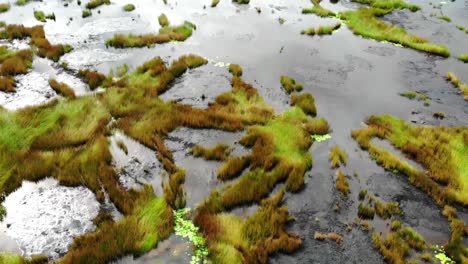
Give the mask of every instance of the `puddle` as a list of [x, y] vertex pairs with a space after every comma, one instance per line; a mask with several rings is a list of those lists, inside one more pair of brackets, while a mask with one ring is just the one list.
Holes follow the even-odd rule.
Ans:
[[[159, 161], [157, 160], [155, 151], [150, 149], [119, 131], [117, 131], [111, 138], [110, 149], [114, 163], [119, 175], [119, 180], [124, 187], [128, 189], [141, 189], [143, 185], [148, 184], [152, 186], [156, 196], [163, 196], [162, 184], [162, 178], [163, 168]], [[118, 142], [123, 142], [127, 149], [128, 153], [124, 153], [126, 152], [118, 146]]]
[[13, 242], [0, 250], [8, 250], [15, 247], [13, 243], [14, 240], [23, 255], [28, 256], [39, 254], [44, 254], [56, 258], [64, 254], [73, 241], [73, 238], [82, 234], [94, 231], [95, 227], [92, 221], [97, 215], [99, 210], [99, 204], [91, 191], [83, 187], [77, 187], [73, 188], [60, 186], [55, 179], [48, 178], [36, 183], [23, 181], [22, 187], [7, 196], [3, 204], [7, 211], [4, 221], [0, 223], [0, 236], [2, 241], [0, 245], [6, 244], [4, 238]]

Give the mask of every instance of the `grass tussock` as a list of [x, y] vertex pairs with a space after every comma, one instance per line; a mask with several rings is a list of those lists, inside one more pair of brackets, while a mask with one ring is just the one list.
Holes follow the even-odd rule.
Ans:
[[158, 34], [134, 35], [126, 35], [116, 34], [113, 38], [106, 40], [106, 46], [110, 46], [116, 48], [148, 47], [156, 44], [160, 44], [165, 43], [171, 41], [184, 41], [192, 35], [192, 33], [196, 28], [194, 24], [186, 21], [184, 24], [177, 26], [165, 26], [160, 29]]
[[447, 80], [453, 84], [453, 86], [454, 86], [459, 89], [464, 98], [465, 101], [468, 101], [468, 84], [463, 83], [454, 73], [450, 72], [448, 72], [446, 76], [446, 80]]
[[229, 180], [234, 178], [238, 176], [250, 165], [251, 161], [251, 156], [247, 155], [248, 156], [237, 157], [233, 157], [229, 158], [226, 162], [222, 164], [218, 170], [217, 177], [221, 180]]
[[338, 30], [341, 26], [341, 22], [339, 22], [331, 26], [321, 26], [317, 28], [318, 29], [312, 28], [306, 29], [301, 31], [301, 34], [304, 34], [312, 36], [315, 35], [331, 35], [334, 31]]
[[222, 143], [218, 143], [217, 145], [212, 148], [206, 148], [202, 146], [198, 145], [195, 145], [191, 150], [192, 155], [196, 157], [203, 157], [203, 159], [208, 160], [226, 160], [229, 156], [233, 148], [226, 144]]
[[46, 256], [39, 255], [28, 258], [10, 253], [6, 252], [2, 252], [1, 254], [0, 252], [0, 263], [17, 264], [44, 264], [48, 263], [48, 257]]
[[45, 57], [56, 62], [59, 60], [62, 55], [71, 51], [72, 47], [68, 45], [64, 45], [60, 44], [53, 45], [46, 39], [44, 30], [43, 26], [25, 27], [22, 25], [7, 25], [4, 29], [0, 31], [0, 38], [12, 40], [13, 39], [20, 39], [31, 38], [30, 44], [36, 48], [35, 51], [36, 54], [41, 57]]
[[103, 82], [108, 78], [103, 74], [99, 73], [99, 72], [87, 69], [80, 69], [78, 73], [79, 76], [82, 77], [83, 81], [88, 84], [91, 90], [94, 90], [103, 84]]
[[451, 18], [445, 15], [441, 15], [436, 17], [447, 22], [451, 22], [452, 21]]
[[92, 15], [92, 11], [87, 9], [86, 9], [82, 11], [82, 18], [86, 18]]
[[232, 0], [232, 2], [239, 4], [249, 4], [250, 0]]
[[336, 180], [336, 187], [339, 192], [345, 197], [349, 197], [348, 196], [350, 192], [348, 180], [344, 174], [341, 170], [338, 170]]
[[212, 8], [216, 7], [218, 5], [220, 1], [221, 0], [212, 0], [211, 5]]
[[295, 93], [291, 95], [291, 101], [290, 105], [292, 106], [296, 106], [302, 109], [306, 114], [311, 116], [314, 117], [316, 116], [317, 112], [315, 104], [315, 99], [312, 94], [308, 93], [300, 94], [295, 94]]
[[75, 98], [75, 93], [73, 89], [71, 87], [64, 83], [59, 82], [54, 79], [50, 79], [52, 80], [49, 80], [49, 84], [53, 90], [57, 92], [59, 94], [65, 97], [71, 98]]
[[334, 147], [330, 149], [329, 158], [329, 160], [331, 164], [331, 168], [338, 168], [340, 165], [341, 164], [345, 166], [347, 163], [347, 156], [345, 152], [338, 146], [334, 146]]
[[228, 69], [228, 70], [233, 76], [237, 77], [241, 77], [243, 72], [243, 71], [241, 66], [237, 64], [229, 64]]
[[93, 0], [89, 1], [86, 5], [86, 8], [89, 9], [93, 9], [105, 4], [106, 5], [110, 5], [111, 3], [111, 1], [109, 0]]
[[333, 12], [327, 9], [323, 8], [320, 4], [318, 0], [313, 0], [312, 3], [313, 3], [313, 7], [311, 8], [304, 8], [302, 11], [303, 14], [314, 14], [320, 17], [334, 17], [336, 14]]
[[397, 215], [402, 213], [402, 212], [399, 206], [398, 202], [393, 202], [383, 203], [377, 200], [376, 200], [374, 204], [374, 208], [377, 215], [383, 219], [387, 219], [394, 215]]
[[459, 59], [459, 60], [465, 62], [463, 63], [468, 63], [468, 54], [463, 54], [456, 57]]
[[0, 91], [10, 93], [12, 93], [16, 91], [16, 86], [14, 77], [8, 76], [0, 76]]
[[165, 27], [169, 26], [170, 23], [168, 18], [167, 17], [163, 12], [158, 18], [158, 21], [161, 27]]
[[420, 10], [420, 7], [416, 5], [406, 3], [405, 1], [401, 0], [353, 0], [353, 2], [370, 5], [372, 8], [376, 8], [385, 10], [392, 11], [395, 9], [408, 9], [413, 12]]
[[0, 6], [0, 13], [4, 13], [8, 11], [9, 11], [9, 10], [11, 6], [9, 3], [1, 3]]
[[135, 5], [133, 4], [126, 4], [123, 8], [124, 11], [126, 12], [130, 12], [135, 10]]
[[314, 239], [316, 240], [323, 241], [327, 239], [335, 242], [339, 244], [343, 241], [343, 237], [339, 234], [335, 232], [327, 233], [315, 232], [314, 235]]
[[23, 6], [29, 3], [30, 2], [32, 1], [30, 0], [18, 0], [14, 3], [19, 6]]
[[360, 218], [367, 219], [373, 219], [375, 214], [375, 210], [373, 208], [362, 203], [359, 203], [358, 210], [358, 215]]
[[446, 57], [450, 56], [450, 52], [445, 46], [431, 43], [426, 39], [406, 33], [406, 29], [388, 24], [379, 19], [378, 16], [386, 14], [390, 12], [389, 10], [372, 8], [361, 8], [357, 10], [349, 11], [340, 13], [340, 17], [353, 32], [354, 34], [380, 41], [387, 41], [418, 50]]
[[295, 91], [301, 91], [303, 88], [302, 84], [296, 82], [293, 78], [283, 75], [280, 80], [282, 86], [286, 91], [289, 95], [290, 94]]

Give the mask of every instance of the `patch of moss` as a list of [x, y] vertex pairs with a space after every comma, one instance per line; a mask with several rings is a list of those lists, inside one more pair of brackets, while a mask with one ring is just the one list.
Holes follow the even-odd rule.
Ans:
[[243, 73], [242, 67], [237, 64], [229, 64], [228, 69], [228, 70], [233, 76], [240, 77], [242, 76], [242, 71]]
[[416, 5], [406, 3], [405, 1], [401, 0], [353, 0], [353, 2], [370, 5], [372, 8], [376, 8], [381, 9], [392, 11], [395, 9], [408, 9], [412, 11], [413, 12], [420, 10], [420, 7]]
[[304, 113], [313, 117], [315, 117], [317, 113], [317, 112], [315, 104], [315, 100], [312, 94], [308, 93], [300, 94], [295, 94], [295, 93], [291, 95], [291, 106], [296, 106], [302, 109]]
[[341, 22], [339, 22], [332, 26], [321, 26], [318, 28], [317, 29], [313, 28], [306, 29], [301, 31], [301, 34], [304, 34], [312, 36], [315, 35], [331, 35], [334, 31], [338, 30], [341, 26]]
[[92, 11], [88, 9], [86, 9], [82, 11], [82, 18], [86, 18], [92, 15]]
[[447, 22], [451, 22], [451, 18], [445, 15], [441, 15], [436, 17]]
[[468, 63], [468, 54], [464, 54], [457, 56], [457, 58], [465, 63]]
[[448, 72], [446, 76], [446, 80], [450, 81], [453, 85], [454, 86], [458, 88], [463, 96], [465, 101], [468, 101], [468, 84], [463, 83], [454, 73], [450, 72]]
[[0, 13], [4, 13], [8, 11], [10, 9], [11, 5], [8, 3], [4, 3], [0, 4]]
[[334, 17], [335, 15], [335, 13], [329, 10], [322, 7], [319, 3], [321, 1], [315, 0], [313, 0], [312, 3], [313, 3], [313, 7], [311, 8], [304, 8], [302, 11], [303, 14], [316, 14], [317, 16], [324, 17]]

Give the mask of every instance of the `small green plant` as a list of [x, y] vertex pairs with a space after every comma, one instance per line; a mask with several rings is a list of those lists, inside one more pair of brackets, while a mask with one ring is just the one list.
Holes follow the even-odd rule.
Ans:
[[433, 115], [434, 118], [439, 119], [444, 119], [446, 115], [445, 112], [434, 112]]
[[451, 18], [445, 15], [441, 15], [436, 17], [447, 22], [451, 22]]
[[92, 14], [91, 10], [87, 9], [86, 9], [82, 11], [82, 18], [85, 18], [91, 16]]
[[407, 92], [403, 92], [399, 94], [403, 97], [407, 97], [405, 98], [411, 99], [411, 100], [416, 98], [417, 94], [415, 91], [405, 91]]
[[129, 69], [127, 64], [123, 64], [123, 65], [117, 68], [117, 75], [118, 77], [122, 77], [127, 74], [128, 70]]
[[191, 260], [191, 264], [207, 263], [208, 250], [205, 238], [201, 235], [199, 231], [199, 227], [195, 226], [192, 221], [184, 219], [186, 215], [191, 209], [183, 208], [185, 209], [180, 209], [176, 211], [174, 215], [175, 217], [175, 224], [174, 231], [175, 229], [175, 234], [189, 239], [193, 244], [195, 248], [194, 253]]
[[345, 152], [338, 146], [335, 146], [330, 150], [329, 155], [329, 160], [331, 164], [331, 168], [337, 168], [341, 165], [339, 164], [346, 165], [347, 161], [347, 156]]
[[220, 0], [212, 0], [211, 7], [216, 7], [218, 4]]
[[31, 0], [18, 0], [14, 3], [16, 3], [16, 5], [21, 6], [23, 6], [29, 3]]
[[350, 192], [348, 180], [341, 170], [338, 170], [337, 175], [336, 182], [336, 186], [337, 190], [345, 197], [349, 197], [348, 196]]
[[293, 78], [283, 75], [280, 80], [282, 86], [286, 91], [289, 94], [295, 91], [301, 91], [303, 88], [302, 84], [296, 82]]
[[366, 196], [368, 191], [367, 189], [363, 189], [362, 191], [361, 189], [358, 196], [359, 200], [364, 200]]
[[34, 16], [38, 21], [42, 22], [46, 22], [46, 17], [43, 11], [34, 11]]
[[315, 135], [311, 135], [311, 136], [315, 141], [320, 142], [325, 141], [329, 139], [331, 139], [331, 135], [327, 134], [323, 135], [317, 134], [313, 134]]
[[284, 24], [286, 20], [284, 18], [280, 17], [279, 16], [278, 21], [281, 25]]
[[228, 69], [228, 70], [232, 75], [237, 77], [241, 77], [243, 72], [242, 67], [237, 64], [229, 64]]
[[135, 5], [133, 4], [126, 4], [123, 8], [124, 11], [126, 12], [130, 12], [134, 10], [135, 10]]
[[0, 13], [4, 13], [8, 11], [10, 8], [11, 7], [9, 3], [4, 3], [0, 4]]
[[163, 13], [158, 17], [158, 21], [161, 27], [166, 27], [170, 25], [168, 24], [170, 24], [168, 19], [166, 15]]
[[89, 9], [93, 9], [105, 4], [107, 5], [111, 4], [110, 0], [92, 0], [86, 4], [86, 8]]
[[360, 203], [358, 207], [358, 215], [360, 218], [367, 219], [373, 219], [375, 214], [375, 210], [373, 208], [362, 203]]
[[457, 57], [459, 60], [465, 62], [463, 63], [468, 63], [468, 54], [464, 54], [460, 55]]

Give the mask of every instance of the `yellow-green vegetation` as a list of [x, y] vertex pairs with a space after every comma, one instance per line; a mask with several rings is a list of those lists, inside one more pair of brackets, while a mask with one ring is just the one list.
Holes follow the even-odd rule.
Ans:
[[431, 101], [428, 95], [422, 92], [412, 91], [407, 91], [400, 93], [400, 95], [409, 99], [412, 100], [416, 98], [417, 98], [418, 101], [423, 101], [425, 106], [429, 106], [431, 102]]
[[388, 219], [389, 218], [393, 215], [401, 214], [401, 210], [399, 206], [398, 202], [393, 202], [383, 203], [377, 200], [374, 200], [374, 207], [376, 214], [380, 217], [384, 219]]
[[316, 14], [317, 16], [324, 17], [331, 17], [335, 16], [335, 13], [329, 10], [322, 7], [319, 3], [321, 1], [317, 0], [312, 0], [313, 6], [312, 8], [304, 8], [302, 11], [303, 14]]
[[339, 234], [335, 232], [326, 233], [316, 232], [314, 234], [314, 239], [316, 240], [323, 241], [326, 239], [331, 240], [339, 244], [343, 241], [343, 237]]
[[170, 23], [167, 17], [163, 12], [158, 18], [158, 21], [161, 27], [165, 27], [169, 26]]
[[450, 72], [448, 72], [446, 76], [446, 79], [452, 83], [455, 87], [459, 89], [464, 98], [465, 101], [468, 101], [468, 84], [463, 83], [454, 73]]
[[[368, 127], [353, 131], [352, 136], [362, 148], [368, 151], [371, 157], [387, 170], [400, 172], [409, 178], [409, 182], [425, 192], [441, 207], [453, 203], [458, 203], [466, 206], [468, 202], [467, 179], [468, 165], [466, 157], [468, 150], [468, 129], [464, 127], [454, 127], [450, 128], [442, 127], [420, 126], [414, 127], [395, 117], [386, 115], [384, 116], [371, 116], [367, 121]], [[407, 156], [420, 164], [426, 169], [425, 173], [416, 169], [389, 152], [372, 144], [370, 140], [376, 136], [389, 141]], [[468, 252], [461, 250], [462, 246], [459, 242], [461, 224], [457, 224], [452, 229], [451, 243], [446, 248], [447, 252], [456, 260], [467, 258]]]
[[228, 70], [232, 75], [237, 77], [241, 77], [243, 72], [242, 67], [237, 64], [229, 64], [228, 69]]
[[[367, 121], [368, 127], [353, 131], [352, 135], [362, 148], [368, 150], [372, 158], [388, 170], [396, 170], [408, 176], [411, 182], [428, 193], [440, 204], [444, 204], [452, 202], [458, 202], [464, 205], [468, 204], [467, 173], [468, 164], [465, 158], [467, 151], [468, 129], [464, 127], [455, 127], [451, 128], [424, 126], [414, 127], [393, 116], [385, 115], [383, 116], [370, 116]], [[405, 155], [419, 163], [427, 170], [427, 175], [417, 170], [385, 150], [374, 145], [369, 141], [375, 137], [388, 140], [398, 149], [402, 151]], [[447, 184], [446, 188], [442, 190], [438, 183]]]
[[331, 164], [331, 168], [338, 168], [340, 165], [341, 164], [345, 166], [347, 162], [347, 156], [345, 152], [338, 146], [334, 146], [330, 151], [329, 156], [329, 160]]
[[359, 8], [361, 9], [350, 11], [346, 11], [339, 14], [340, 17], [353, 32], [353, 33], [367, 38], [371, 38], [380, 41], [386, 41], [398, 44], [418, 50], [446, 57], [450, 56], [450, 52], [445, 46], [428, 42], [428, 40], [421, 37], [415, 36], [407, 33], [405, 29], [388, 24], [377, 18], [392, 11], [392, 9], [368, 8]]
[[291, 96], [291, 106], [296, 106], [302, 109], [304, 113], [313, 117], [315, 117], [317, 113], [317, 111], [315, 105], [315, 99], [312, 94], [308, 93], [300, 94], [293, 93]]
[[66, 84], [64, 83], [59, 82], [54, 79], [50, 79], [52, 80], [49, 80], [49, 84], [53, 90], [57, 92], [59, 94], [65, 97], [74, 98], [75, 98], [75, 94], [73, 89]]
[[239, 4], [249, 4], [250, 0], [232, 0], [232, 2]]
[[87, 69], [80, 69], [78, 73], [79, 76], [82, 77], [83, 81], [88, 84], [91, 90], [94, 90], [102, 84], [107, 78], [104, 74], [99, 73], [99, 72]]
[[348, 180], [342, 171], [343, 170], [338, 170], [336, 180], [336, 187], [337, 189], [343, 196], [348, 197], [349, 193], [350, 193]]
[[107, 5], [111, 4], [111, 1], [109, 0], [92, 0], [86, 4], [86, 8], [89, 9], [93, 9], [105, 4]]
[[457, 260], [461, 263], [466, 263], [468, 260], [468, 248], [464, 247], [463, 240], [467, 232], [465, 224], [462, 219], [458, 218], [456, 208], [446, 205], [443, 209], [443, 214], [449, 221], [452, 234], [449, 240], [445, 246], [445, 250], [453, 255], [455, 260]]
[[372, 237], [373, 243], [376, 249], [378, 249], [383, 256], [387, 263], [409, 263], [407, 259], [411, 254], [413, 252], [419, 252], [427, 247], [423, 237], [411, 228], [409, 227], [401, 227], [401, 225], [395, 226], [396, 228], [389, 233], [384, 239], [378, 233], [374, 233]]
[[122, 35], [120, 34], [114, 35], [114, 37], [106, 41], [106, 46], [118, 48], [145, 47], [157, 44], [165, 43], [171, 41], [184, 41], [191, 36], [193, 31], [197, 27], [192, 23], [187, 21], [183, 24], [178, 26], [168, 26], [162, 27], [157, 35], [153, 34], [139, 35]]
[[331, 26], [321, 26], [318, 28], [317, 29], [313, 28], [309, 28], [301, 31], [301, 34], [304, 34], [312, 36], [315, 35], [331, 35], [334, 31], [338, 30], [341, 26], [341, 22], [337, 22], [337, 23]]
[[[38, 21], [42, 22], [46, 22], [46, 16], [44, 12], [42, 11], [35, 10], [34, 12], [34, 16]], [[55, 15], [52, 14], [47, 16], [48, 17], [55, 19]]]
[[0, 46], [0, 91], [7, 92], [15, 92], [15, 81], [14, 76], [20, 74], [25, 74], [32, 65], [32, 54], [31, 50], [22, 50], [16, 51], [8, 49], [6, 46]]
[[373, 8], [383, 9], [385, 10], [404, 9], [408, 9], [412, 11], [413, 12], [420, 10], [420, 7], [416, 5], [410, 4], [407, 3], [401, 0], [353, 0], [353, 2], [358, 2], [358, 3], [370, 5]]
[[358, 215], [360, 218], [367, 219], [373, 219], [375, 214], [375, 210], [371, 207], [362, 203], [359, 203], [358, 208]]
[[88, 17], [92, 15], [92, 11], [88, 9], [86, 9], [82, 11], [82, 18], [84, 18]]
[[29, 3], [30, 2], [32, 1], [30, 0], [18, 0], [14, 3], [19, 6], [23, 6]]
[[303, 88], [302, 84], [296, 82], [293, 78], [283, 75], [280, 80], [282, 86], [286, 91], [289, 94], [295, 91], [301, 91]]
[[434, 118], [441, 119], [445, 118], [446, 115], [445, 112], [434, 112], [433, 115]]
[[441, 15], [436, 17], [447, 22], [451, 22], [451, 18], [445, 15]]
[[7, 252], [3, 253], [0, 253], [0, 263], [11, 264], [44, 264], [48, 263], [48, 259], [47, 256], [34, 256], [30, 258], [26, 258], [18, 255], [15, 255], [11, 253], [5, 253]]
[[459, 55], [457, 58], [465, 63], [468, 63], [468, 54], [461, 54], [463, 55]]
[[22, 25], [7, 25], [4, 29], [0, 31], [0, 39], [22, 39], [31, 38], [30, 43], [33, 46], [37, 48], [34, 50], [37, 55], [41, 57], [45, 57], [56, 62], [59, 60], [62, 55], [71, 51], [72, 47], [68, 45], [64, 45], [60, 44], [53, 45], [46, 39], [44, 30], [43, 26], [25, 27]]
[[302, 243], [300, 237], [286, 233], [285, 226], [289, 218], [287, 206], [281, 205], [281, 201], [285, 192], [282, 190], [276, 194], [269, 198], [262, 200], [259, 209], [253, 214], [247, 218], [243, 219], [235, 215], [226, 213], [212, 214], [205, 212], [199, 212], [196, 217], [195, 221], [201, 228], [205, 235], [211, 259], [215, 263], [267, 263], [268, 256], [276, 252], [290, 253], [299, 248]]
[[468, 34], [468, 28], [464, 28], [466, 27], [459, 25], [455, 26], [460, 30]]
[[124, 11], [126, 12], [130, 12], [135, 10], [135, 5], [133, 4], [126, 4], [123, 8]]
[[192, 155], [196, 157], [202, 157], [206, 160], [226, 160], [229, 156], [232, 150], [232, 149], [229, 145], [222, 143], [218, 143], [217, 145], [212, 148], [206, 148], [202, 146], [198, 145], [195, 145], [191, 150]]
[[8, 11], [10, 8], [11, 7], [9, 3], [1, 3], [0, 6], [0, 13], [4, 13]]
[[211, 7], [215, 7], [219, 4], [220, 0], [212, 0]]
[[217, 177], [221, 180], [227, 180], [232, 179], [240, 175], [244, 170], [246, 168], [250, 165], [252, 158], [250, 155], [246, 155], [248, 156], [237, 157], [233, 157], [229, 158], [226, 162], [222, 164], [218, 171]]

